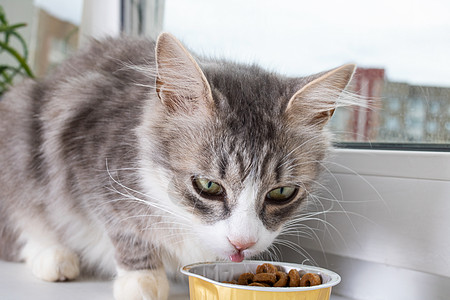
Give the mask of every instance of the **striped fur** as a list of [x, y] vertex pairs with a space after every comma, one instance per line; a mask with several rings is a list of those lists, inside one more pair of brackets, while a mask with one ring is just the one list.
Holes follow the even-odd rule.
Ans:
[[[115, 296], [138, 293], [129, 283], [141, 275], [146, 297], [163, 298], [168, 295], [165, 291], [152, 292], [150, 278], [157, 278], [162, 287], [167, 285], [162, 268], [173, 275], [180, 265], [197, 261], [234, 258], [249, 258], [266, 250], [281, 230], [284, 223], [298, 210], [304, 208], [308, 194], [312, 191], [328, 148], [328, 139], [323, 127], [335, 106], [336, 98], [351, 78], [353, 67], [346, 67], [304, 78], [287, 78], [254, 66], [211, 60], [194, 59], [174, 37], [164, 33], [156, 43], [146, 39], [121, 38], [96, 41], [59, 67], [49, 76], [37, 81], [27, 81], [6, 94], [0, 104], [0, 214], [0, 258], [26, 261], [36, 275], [47, 280], [64, 280], [76, 277], [76, 270], [51, 272], [51, 268], [66, 258], [86, 272], [111, 276], [118, 273], [115, 289]], [[220, 199], [205, 198], [194, 188], [193, 179], [197, 176], [203, 176], [220, 184], [225, 192]], [[282, 186], [296, 186], [299, 191], [291, 201], [278, 203], [267, 199], [267, 192]], [[325, 99], [329, 105], [302, 101], [304, 97]]]

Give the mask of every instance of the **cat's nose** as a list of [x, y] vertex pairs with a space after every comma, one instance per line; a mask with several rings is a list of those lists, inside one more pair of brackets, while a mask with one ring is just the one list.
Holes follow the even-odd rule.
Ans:
[[238, 250], [242, 251], [249, 248], [257, 243], [253, 241], [239, 241], [229, 240], [232, 245]]

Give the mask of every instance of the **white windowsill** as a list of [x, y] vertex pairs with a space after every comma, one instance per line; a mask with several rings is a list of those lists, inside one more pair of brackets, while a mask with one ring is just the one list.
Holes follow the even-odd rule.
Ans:
[[[45, 282], [33, 277], [30, 270], [23, 264], [5, 262], [0, 260], [0, 299], [5, 300], [58, 300], [62, 299], [67, 300], [92, 299], [99, 300], [112, 300], [112, 289], [113, 285], [111, 281], [100, 281], [93, 279], [79, 280], [71, 282], [56, 282], [58, 283]], [[180, 284], [172, 284], [169, 300], [189, 300], [189, 295], [188, 286]], [[349, 300], [346, 298], [332, 295], [331, 300]]]

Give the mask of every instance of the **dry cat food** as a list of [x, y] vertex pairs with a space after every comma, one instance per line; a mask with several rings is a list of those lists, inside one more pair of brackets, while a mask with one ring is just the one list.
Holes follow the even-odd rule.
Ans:
[[252, 286], [273, 287], [305, 287], [323, 284], [320, 275], [313, 273], [307, 273], [302, 275], [298, 270], [292, 269], [287, 273], [280, 270], [275, 266], [266, 262], [264, 264], [257, 266], [255, 274], [251, 273], [244, 273], [239, 276], [238, 280], [228, 281], [222, 283], [227, 283]]

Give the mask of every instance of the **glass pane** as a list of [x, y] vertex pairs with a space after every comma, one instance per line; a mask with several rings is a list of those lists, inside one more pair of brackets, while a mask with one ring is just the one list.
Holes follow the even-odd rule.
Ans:
[[[343, 2], [330, 0], [305, 2], [293, 0], [266, 1], [256, 0], [239, 1], [169, 0], [127, 0], [120, 3], [132, 3], [140, 9], [136, 15], [146, 15], [137, 22], [145, 35], [156, 36], [164, 19], [163, 30], [173, 33], [195, 52], [201, 55], [229, 58], [234, 61], [259, 64], [266, 68], [288, 76], [305, 76], [351, 62], [357, 63], [359, 67], [350, 88], [362, 98], [362, 102], [369, 107], [341, 108], [337, 110], [329, 125], [339, 142], [425, 144], [450, 145], [450, 61], [447, 56], [450, 51], [450, 20], [447, 16], [450, 6], [449, 1], [398, 1], [382, 0], [370, 3], [363, 1], [351, 0]], [[36, 75], [40, 76], [75, 50], [83, 37], [79, 32], [83, 4], [82, 0], [59, 1], [55, 0], [3, 0], [2, 4], [11, 23], [26, 22], [28, 26], [19, 30], [29, 45], [29, 62]], [[102, 21], [93, 25], [96, 29], [103, 24], [106, 12], [102, 11], [97, 18]], [[12, 60], [2, 53], [1, 62]]]
[[359, 67], [350, 88], [363, 98], [363, 102], [370, 108], [341, 108], [336, 111], [329, 126], [335, 134], [337, 141], [344, 142], [418, 144], [429, 143], [445, 145], [450, 143], [450, 61], [447, 56], [450, 51], [450, 20], [448, 16], [450, 1], [398, 1], [384, 0], [372, 2], [353, 0], [344, 2], [328, 0], [318, 2], [289, 0], [269, 1], [253, 0], [239, 1], [165, 0], [164, 30], [171, 32], [182, 40], [194, 51], [201, 55], [223, 57], [240, 62], [256, 62], [267, 68], [289, 76], [304, 76], [335, 67], [348, 62], [355, 62]]
[[369, 107], [343, 108], [338, 109], [330, 125], [337, 138], [341, 142], [400, 143], [406, 144], [417, 143], [450, 144], [450, 89], [445, 86], [431, 86], [411, 84], [392, 81], [380, 74], [384, 73], [384, 69], [358, 69], [350, 88], [356, 93], [365, 97]]

